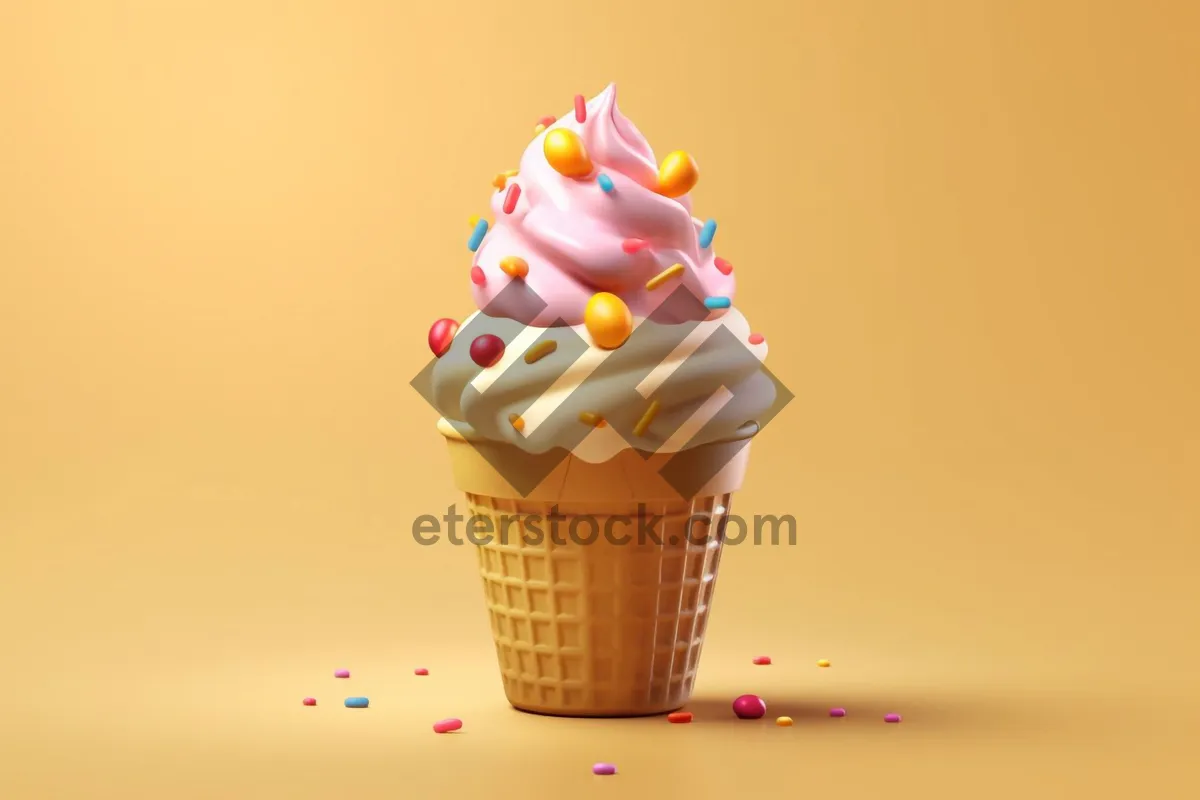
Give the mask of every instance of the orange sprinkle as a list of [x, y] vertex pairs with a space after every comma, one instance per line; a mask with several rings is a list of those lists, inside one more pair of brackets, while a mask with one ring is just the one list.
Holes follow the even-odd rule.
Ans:
[[645, 284], [646, 290], [655, 290], [671, 279], [683, 274], [685, 267], [681, 264], [675, 264], [652, 278]]
[[585, 424], [595, 427], [603, 427], [606, 423], [603, 417], [592, 412], [582, 412], [579, 416], [579, 420]]
[[509, 415], [509, 421], [517, 432], [524, 431], [525, 423], [523, 419], [520, 415], [514, 413]]
[[557, 342], [551, 339], [539, 342], [529, 349], [525, 354], [524, 359], [527, 364], [532, 364], [557, 350]]
[[653, 421], [657, 414], [660, 408], [660, 404], [658, 400], [654, 400], [635, 426], [633, 431], [635, 435], [640, 437], [644, 436], [649, 426]]
[[492, 185], [499, 191], [505, 188], [508, 176], [503, 173], [497, 173], [492, 180]]
[[523, 259], [516, 256], [508, 256], [502, 258], [499, 265], [502, 271], [515, 279], [524, 279], [528, 273], [528, 263]]

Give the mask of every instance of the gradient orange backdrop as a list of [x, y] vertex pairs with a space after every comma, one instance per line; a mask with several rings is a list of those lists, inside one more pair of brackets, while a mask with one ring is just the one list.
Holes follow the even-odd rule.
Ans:
[[[1184, 2], [604, 2], [149, 2], [0, 2], [0, 741], [0, 797], [224, 798], [638, 796], [739, 796], [758, 789], [844, 797], [1179, 797], [1197, 712], [1198, 350], [1200, 5]], [[486, 212], [492, 174], [515, 166], [539, 116], [566, 113], [574, 93], [594, 94], [610, 81], [659, 154], [682, 147], [700, 162], [697, 213], [720, 220], [719, 252], [737, 266], [738, 304], [771, 344], [770, 366], [798, 397], [760, 438], [735, 512], [797, 516], [797, 546], [730, 549], [724, 560], [690, 728], [649, 720], [587, 722], [529, 717], [505, 706], [472, 551], [412, 542], [412, 520], [457, 502], [434, 414], [407, 384], [430, 356], [423, 340], [432, 318], [468, 314], [468, 216]], [[735, 722], [728, 701], [756, 691], [797, 726]], [[435, 737], [428, 726], [446, 715], [465, 719], [462, 735]], [[621, 775], [593, 779], [592, 761], [617, 762]], [[368, 712], [340, 708], [348, 694], [372, 696]]]

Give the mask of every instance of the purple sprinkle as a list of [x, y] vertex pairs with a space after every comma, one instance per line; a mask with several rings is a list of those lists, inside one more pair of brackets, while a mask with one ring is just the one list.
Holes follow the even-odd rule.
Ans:
[[889, 713], [884, 716], [884, 721], [888, 723], [899, 723], [901, 720], [901, 715], [894, 713]]
[[601, 762], [593, 765], [592, 770], [593, 774], [598, 775], [612, 775], [616, 774], [616, 767], [614, 764]]
[[834, 708], [830, 709], [829, 714], [832, 717], [846, 717], [846, 709], [839, 707]]
[[350, 674], [349, 670], [339, 669], [334, 671], [334, 678], [349, 678]]

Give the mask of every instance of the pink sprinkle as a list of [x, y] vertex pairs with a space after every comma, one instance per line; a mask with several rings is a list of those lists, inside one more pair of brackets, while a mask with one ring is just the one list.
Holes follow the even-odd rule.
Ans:
[[765, 341], [765, 337], [760, 334], [756, 333], [752, 333], [748, 339], [749, 343], [753, 345], [757, 345], [761, 344]]
[[340, 678], [344, 679], [350, 677], [350, 671], [343, 669], [339, 669], [334, 672], [334, 678]]
[[900, 715], [895, 713], [889, 713], [884, 716], [884, 721], [888, 723], [899, 723], [902, 719]]
[[834, 708], [830, 709], [829, 714], [832, 717], [846, 717], [846, 709], [839, 707]]
[[628, 254], [634, 254], [648, 246], [648, 242], [642, 239], [633, 238], [623, 240], [622, 245], [623, 251]]
[[594, 775], [615, 775], [617, 770], [614, 764], [601, 762], [594, 764], [592, 770]]
[[317, 702], [315, 698], [309, 697], [303, 698], [303, 706], [316, 706]]
[[481, 286], [486, 283], [486, 277], [480, 266], [473, 266], [470, 273], [472, 282], [476, 285]]
[[538, 123], [548, 128], [556, 122], [556, 117], [552, 116], [545, 116], [539, 119]]
[[752, 663], [755, 665], [769, 665], [773, 662], [769, 656], [761, 656], [753, 658]]
[[503, 213], [510, 214], [515, 210], [517, 202], [521, 194], [521, 188], [517, 183], [511, 183], [508, 188], [503, 205]]
[[733, 265], [722, 257], [714, 257], [714, 266], [724, 275], [729, 275], [733, 270]]
[[438, 722], [433, 725], [434, 732], [440, 734], [456, 731], [462, 728], [463, 724], [461, 720], [454, 718], [450, 718]]
[[429, 674], [428, 669], [424, 668], [416, 668], [413, 673], [418, 676], [426, 676]]
[[574, 97], [575, 115], [576, 121], [581, 123], [586, 120], [586, 107], [584, 95], [579, 94]]

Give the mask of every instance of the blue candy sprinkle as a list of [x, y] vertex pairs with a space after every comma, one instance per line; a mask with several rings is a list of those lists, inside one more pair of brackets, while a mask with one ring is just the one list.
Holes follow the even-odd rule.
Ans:
[[346, 708], [367, 708], [369, 704], [369, 699], [365, 697], [348, 697], [344, 702]]
[[614, 185], [611, 179], [607, 175], [601, 174], [597, 177], [597, 181], [600, 187], [605, 193], [609, 193], [613, 191]]
[[720, 309], [729, 308], [731, 305], [731, 300], [727, 297], [708, 297], [703, 301], [707, 309]]
[[699, 236], [699, 244], [701, 248], [708, 248], [711, 244], [716, 233], [717, 225], [716, 220], [708, 219], [704, 225]]
[[471, 252], [476, 252], [488, 230], [488, 222], [481, 218], [477, 223], [468, 242], [468, 247]]

